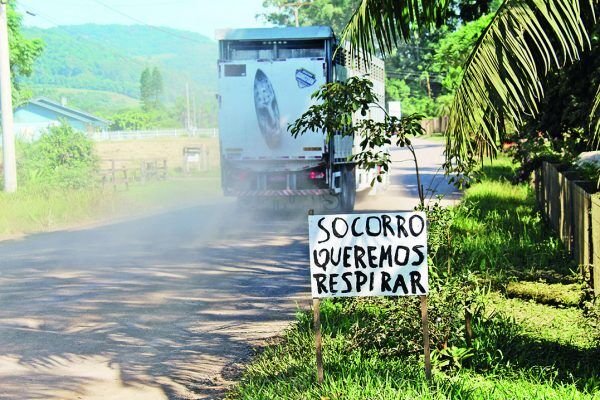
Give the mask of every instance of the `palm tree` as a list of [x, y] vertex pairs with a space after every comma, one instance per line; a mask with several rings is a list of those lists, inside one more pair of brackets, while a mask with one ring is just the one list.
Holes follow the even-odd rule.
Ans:
[[[495, 155], [508, 126], [518, 127], [525, 115], [537, 115], [539, 101], [543, 96], [542, 78], [552, 69], [560, 68], [579, 59], [582, 53], [590, 47], [589, 33], [596, 23], [596, 14], [600, 0], [504, 0], [497, 12], [476, 43], [464, 66], [464, 75], [453, 100], [447, 136], [447, 157], [454, 167], [455, 172], [468, 172], [475, 161], [486, 155]], [[377, 50], [384, 54], [389, 54], [401, 39], [408, 40], [412, 26], [429, 27], [443, 23], [448, 10], [449, 0], [363, 0], [353, 15], [343, 34], [343, 39], [350, 41], [352, 53], [361, 52], [367, 56]], [[591, 125], [596, 139], [600, 138], [600, 122], [592, 121]], [[600, 112], [600, 87], [595, 98], [596, 110]]]

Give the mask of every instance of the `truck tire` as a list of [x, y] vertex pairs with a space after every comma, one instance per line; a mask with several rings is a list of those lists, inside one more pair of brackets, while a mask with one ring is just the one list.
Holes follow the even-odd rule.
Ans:
[[354, 209], [356, 198], [356, 182], [355, 169], [353, 165], [344, 165], [341, 170], [341, 192], [339, 196], [340, 198], [340, 207], [341, 211], [346, 212], [352, 212]]

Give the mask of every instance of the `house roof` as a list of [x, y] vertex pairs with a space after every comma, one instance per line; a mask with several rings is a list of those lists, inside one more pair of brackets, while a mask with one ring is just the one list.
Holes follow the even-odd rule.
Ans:
[[335, 37], [333, 31], [329, 26], [310, 26], [308, 27], [295, 27], [273, 28], [258, 28], [236, 29], [221, 29], [216, 31], [215, 35], [217, 40], [277, 40], [281, 39], [288, 40], [319, 39], [326, 39]]
[[111, 121], [104, 119], [82, 111], [77, 109], [65, 106], [59, 103], [44, 97], [39, 97], [29, 101], [24, 104], [31, 104], [36, 105], [40, 107], [45, 108], [68, 117], [84, 122], [84, 123], [101, 124], [109, 125]]

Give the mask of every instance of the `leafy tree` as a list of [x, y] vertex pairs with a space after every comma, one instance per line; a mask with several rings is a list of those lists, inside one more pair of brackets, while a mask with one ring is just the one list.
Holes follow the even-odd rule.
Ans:
[[162, 95], [164, 90], [162, 74], [156, 66], [152, 71], [150, 85], [151, 90], [155, 106], [158, 106], [160, 101], [159, 100], [160, 96]]
[[13, 3], [9, 3], [7, 16], [8, 18], [9, 44], [11, 67], [11, 74], [13, 90], [13, 104], [15, 107], [26, 101], [30, 96], [30, 92], [20, 84], [20, 78], [30, 76], [33, 71], [33, 66], [36, 59], [42, 54], [44, 47], [43, 42], [39, 39], [27, 39], [21, 34], [22, 22], [22, 16], [15, 11]]
[[140, 100], [144, 108], [148, 109], [152, 108], [153, 88], [153, 78], [151, 70], [149, 68], [145, 68], [142, 72], [140, 78]]
[[179, 119], [179, 112], [177, 108], [167, 108], [162, 106], [160, 107], [148, 109], [144, 107], [140, 108], [124, 110], [112, 116], [111, 119], [112, 123], [110, 127], [111, 130], [143, 130], [150, 129], [173, 128], [180, 128], [183, 126]]
[[74, 129], [67, 123], [61, 121], [61, 125], [51, 127], [42, 135], [38, 141], [31, 143], [20, 143], [18, 162], [20, 179], [25, 183], [40, 188], [58, 187], [76, 189], [93, 185], [98, 167], [99, 159], [95, 153], [93, 141], [82, 132]]
[[163, 93], [164, 89], [162, 74], [158, 68], [154, 67], [153, 69], [145, 68], [142, 72], [140, 78], [140, 99], [144, 109], [148, 110], [160, 108], [160, 97]]
[[[417, 157], [410, 138], [424, 133], [420, 123], [422, 116], [417, 114], [404, 116], [400, 118], [387, 114], [384, 109], [384, 121], [378, 122], [366, 117], [370, 107], [380, 107], [373, 89], [373, 83], [368, 79], [357, 77], [352, 77], [345, 82], [335, 82], [324, 85], [316, 92], [312, 96], [318, 103], [313, 105], [297, 120], [288, 128], [294, 137], [310, 132], [323, 131], [329, 136], [339, 132], [346, 136], [356, 137], [360, 138], [360, 152], [352, 156], [352, 160], [359, 166], [366, 169], [372, 169], [378, 167], [379, 173], [374, 180], [382, 181], [382, 176], [389, 171], [391, 159], [387, 146], [391, 145], [408, 148], [413, 158], [417, 179], [417, 184], [421, 206], [424, 206], [424, 194], [422, 190]], [[361, 118], [354, 118], [360, 112]]]
[[443, 36], [434, 47], [434, 53], [432, 57], [431, 71], [438, 74], [444, 74], [441, 80], [443, 88], [453, 93], [458, 87], [462, 78], [463, 71], [463, 67], [472, 49], [484, 30], [489, 24], [494, 16], [494, 14], [488, 14], [480, 17], [459, 27], [456, 31], [450, 32]]
[[[299, 2], [304, 4], [299, 10], [299, 24], [302, 26], [318, 25], [331, 26], [335, 32], [341, 32], [352, 15], [353, 12], [360, 2], [359, 0], [314, 0], [310, 1]], [[264, 13], [257, 15], [268, 22], [280, 26], [295, 26], [295, 21], [294, 8], [293, 4], [298, 4], [298, 1], [288, 0], [265, 0], [262, 5], [269, 10]]]
[[[388, 73], [388, 85], [405, 85], [411, 90], [403, 97], [398, 97], [398, 92], [388, 86], [388, 99], [402, 101], [404, 109], [431, 117], [447, 112], [449, 95], [454, 92], [443, 85], [447, 74], [443, 71], [435, 70], [432, 65], [438, 42], [448, 34], [485, 14], [498, 8], [500, 0], [450, 0], [445, 27], [434, 31], [416, 28], [411, 33], [408, 43], [400, 44], [386, 61], [386, 69]], [[331, 25], [339, 34], [356, 9], [360, 1], [320, 0], [321, 1], [304, 2], [299, 14], [300, 25]], [[260, 16], [275, 25], [294, 26], [294, 5], [299, 3], [288, 0], [267, 0], [263, 4], [268, 10]], [[450, 80], [455, 80], [457, 75], [454, 70]], [[461, 65], [452, 65], [455, 69]], [[474, 45], [476, 37], [470, 45]]]
[[[464, 72], [452, 104], [448, 134], [446, 167], [462, 174], [469, 173], [477, 160], [486, 155], [496, 155], [501, 142], [506, 138], [507, 128], [520, 126], [527, 115], [539, 115], [539, 107], [543, 94], [543, 80], [550, 73], [580, 59], [589, 48], [590, 32], [596, 24], [595, 17], [598, 13], [599, 0], [543, 0], [504, 0], [482, 33], [463, 66]], [[343, 37], [350, 40], [355, 52], [363, 52], [367, 55], [377, 50], [387, 54], [391, 53], [401, 39], [410, 40], [411, 27], [417, 25], [427, 27], [440, 26], [449, 14], [449, 0], [428, 1], [424, 0], [409, 0], [400, 8], [395, 0], [363, 0], [346, 29]]]

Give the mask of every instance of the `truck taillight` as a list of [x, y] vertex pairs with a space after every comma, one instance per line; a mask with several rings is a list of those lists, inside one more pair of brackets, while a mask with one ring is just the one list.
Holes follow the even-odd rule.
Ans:
[[312, 171], [309, 174], [309, 179], [313, 179], [311, 180], [318, 179], [322, 179], [325, 177], [325, 173], [324, 172]]

